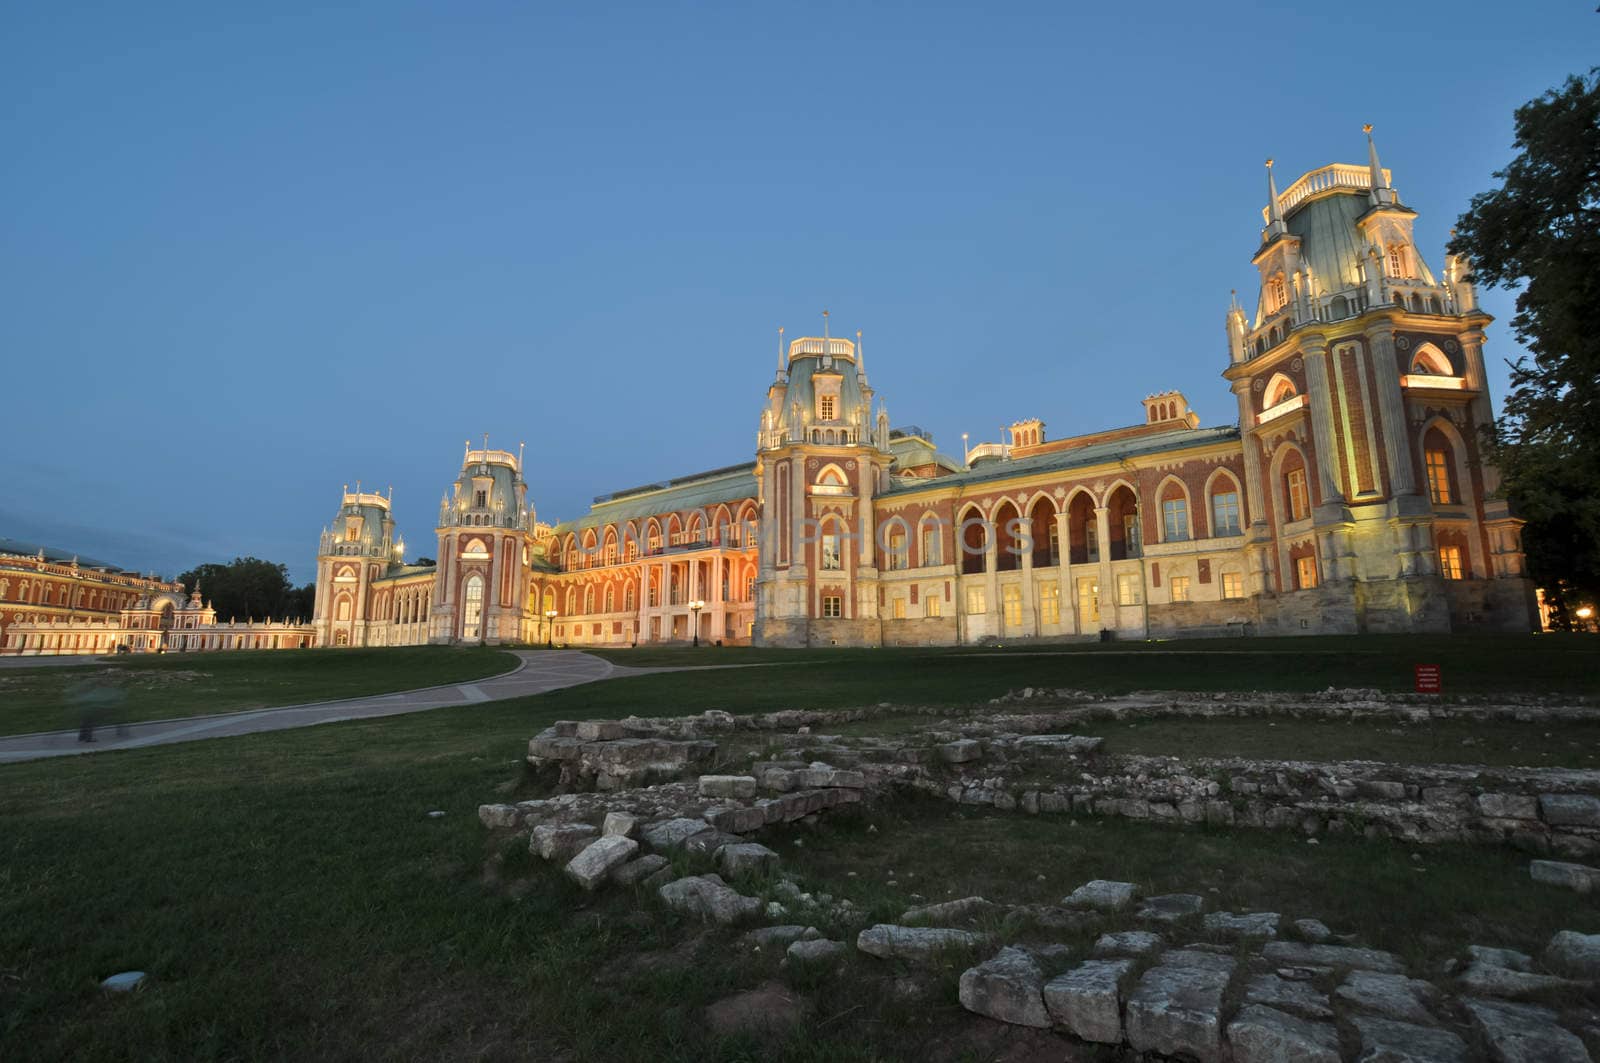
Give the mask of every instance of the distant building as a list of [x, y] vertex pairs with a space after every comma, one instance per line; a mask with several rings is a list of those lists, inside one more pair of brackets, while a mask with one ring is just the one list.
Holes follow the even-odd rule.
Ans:
[[302, 648], [315, 643], [312, 626], [267, 620], [217, 624], [212, 608], [201, 601], [199, 589], [185, 597], [181, 584], [126, 572], [113, 565], [14, 540], [0, 538], [0, 653], [24, 655], [109, 654], [123, 648], [134, 653], [236, 649]]
[[1520, 523], [1494, 495], [1500, 479], [1478, 451], [1479, 429], [1492, 420], [1482, 349], [1488, 323], [1458, 257], [1435, 275], [1413, 241], [1414, 212], [1402, 204], [1370, 141], [1367, 165], [1334, 164], [1305, 174], [1279, 194], [1269, 165], [1255, 313], [1234, 304], [1226, 313], [1227, 379], [1238, 403], [1239, 424], [1204, 428], [1177, 391], [1147, 396], [1135, 425], [1053, 441], [1039, 418], [1016, 421], [1004, 439], [946, 457], [922, 429], [894, 429], [868, 381], [860, 338], [804, 337], [783, 344], [761, 414], [754, 462], [603, 496], [577, 521], [540, 525], [528, 497], [522, 455], [471, 446], [438, 514], [438, 567], [402, 566], [386, 497], [347, 491], [318, 557], [316, 634], [327, 645], [553, 641], [578, 645], [705, 640], [785, 646], [967, 644], [988, 640], [1166, 636], [1534, 629], [1537, 617], [1520, 544]]

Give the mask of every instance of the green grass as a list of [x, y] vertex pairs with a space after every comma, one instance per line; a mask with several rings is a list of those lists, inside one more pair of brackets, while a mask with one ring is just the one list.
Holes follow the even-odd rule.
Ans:
[[87, 704], [99, 723], [130, 722], [201, 715], [370, 695], [473, 680], [500, 674], [515, 666], [515, 658], [501, 651], [482, 648], [414, 647], [410, 648], [235, 652], [131, 658], [87, 667], [0, 670], [0, 734], [22, 734], [78, 727]]
[[[887, 991], [894, 968], [857, 955], [838, 979], [802, 979], [816, 1010], [805, 1034], [773, 1044], [711, 1038], [700, 1009], [724, 995], [779, 976], [776, 957], [736, 952], [728, 930], [702, 934], [634, 892], [584, 896], [536, 861], [514, 852], [490, 875], [476, 805], [518, 796], [525, 739], [553, 719], [576, 714], [572, 698], [601, 684], [559, 694], [292, 731], [0, 768], [0, 1037], [8, 1058], [570, 1058], [576, 1060], [981, 1058], [987, 1049], [955, 1050], [976, 1027], [954, 1002], [955, 966], [940, 973], [933, 998], [909, 1005]], [[1310, 915], [1427, 963], [1469, 942], [1536, 948], [1555, 928], [1600, 929], [1598, 901], [1528, 883], [1525, 856], [1487, 848], [1429, 847], [1418, 863], [1405, 845], [1330, 838], [1313, 847], [1293, 835], [1169, 828], [1127, 822], [975, 815], [940, 804], [901, 803], [860, 822], [779, 833], [770, 840], [809, 887], [853, 898], [875, 918], [894, 919], [919, 891], [930, 901], [977, 892], [996, 900], [1050, 902], [1090, 877], [1128, 877], [1154, 890], [1217, 891], [1218, 905]], [[101, 978], [126, 968], [150, 971], [153, 984], [134, 995], [109, 997], [96, 988]], [[662, 691], [683, 676], [657, 677]]]

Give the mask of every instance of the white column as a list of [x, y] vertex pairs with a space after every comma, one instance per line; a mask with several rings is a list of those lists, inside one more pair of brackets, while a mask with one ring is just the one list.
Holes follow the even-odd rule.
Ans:
[[1100, 624], [1102, 628], [1117, 629], [1120, 621], [1118, 599], [1116, 593], [1112, 567], [1109, 516], [1109, 507], [1102, 505], [1095, 508], [1099, 552]]
[[1382, 321], [1369, 327], [1366, 332], [1374, 364], [1378, 398], [1383, 424], [1387, 466], [1394, 495], [1416, 494], [1416, 487], [1407, 420], [1395, 354], [1392, 322]]
[[1327, 349], [1325, 341], [1320, 335], [1311, 335], [1302, 340], [1315, 449], [1315, 462], [1322, 504], [1336, 503], [1344, 501], [1338, 478], [1338, 456], [1335, 446], [1331, 412], [1333, 399], [1327, 366]]

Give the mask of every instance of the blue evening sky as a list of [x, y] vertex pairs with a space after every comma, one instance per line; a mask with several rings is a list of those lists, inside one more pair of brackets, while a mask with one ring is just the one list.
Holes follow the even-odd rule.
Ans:
[[[1206, 423], [1234, 422], [1222, 325], [1231, 287], [1252, 310], [1266, 155], [1277, 157], [1281, 184], [1328, 161], [1362, 162], [1368, 120], [1436, 271], [1451, 222], [1509, 157], [1513, 108], [1594, 62], [1600, 21], [1591, 2], [1345, 5], [1073, 4], [589, 3], [79, 4], [12, 4], [0, 24], [0, 198], [0, 348], [6, 456], [0, 470], [0, 532], [163, 573], [247, 553], [285, 563], [304, 581], [343, 484], [389, 487], [412, 554], [433, 555], [432, 522], [467, 438], [529, 449], [528, 480], [543, 519], [576, 517], [595, 494], [750, 459], [779, 327], [814, 335], [828, 307], [836, 334], [865, 330], [868, 371], [895, 424], [922, 424], [949, 453], [1025, 415], [1045, 418], [1051, 438], [1135, 422], [1145, 393], [1182, 388]], [[1491, 292], [1490, 361], [1503, 397], [1510, 298]]]

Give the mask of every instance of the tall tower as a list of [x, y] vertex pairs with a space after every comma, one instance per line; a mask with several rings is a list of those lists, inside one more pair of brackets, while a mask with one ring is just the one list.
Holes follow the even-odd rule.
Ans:
[[1490, 498], [1498, 476], [1480, 460], [1479, 433], [1491, 416], [1481, 350], [1488, 317], [1464, 280], [1465, 264], [1452, 260], [1444, 282], [1435, 277], [1413, 239], [1415, 212], [1403, 204], [1379, 158], [1368, 127], [1366, 164], [1333, 164], [1308, 172], [1279, 193], [1269, 159], [1261, 244], [1253, 257], [1261, 283], [1253, 320], [1235, 302], [1225, 317], [1230, 363], [1225, 373], [1237, 397], [1247, 479], [1249, 591], [1272, 602], [1261, 611], [1284, 630], [1440, 631], [1463, 625], [1527, 629], [1531, 596], [1523, 571], [1519, 528], [1502, 502]]
[[394, 522], [390, 513], [390, 497], [361, 491], [359, 482], [354, 493], [345, 485], [338, 512], [331, 526], [322, 531], [317, 567], [316, 594], [313, 622], [319, 646], [366, 646], [372, 582], [400, 560], [394, 537]]
[[761, 416], [756, 467], [761, 515], [760, 560], [754, 642], [760, 645], [876, 645], [881, 639], [873, 502], [886, 485], [891, 459], [887, 413], [881, 406], [875, 414], [860, 343], [829, 336], [825, 313], [823, 336], [792, 339], [785, 348], [780, 329], [778, 369]]
[[522, 455], [489, 448], [486, 436], [482, 450], [467, 446], [458, 479], [441, 500], [438, 521], [438, 565], [428, 641], [435, 643], [488, 643], [527, 642], [535, 639], [527, 574], [532, 559], [534, 512], [528, 502]]

